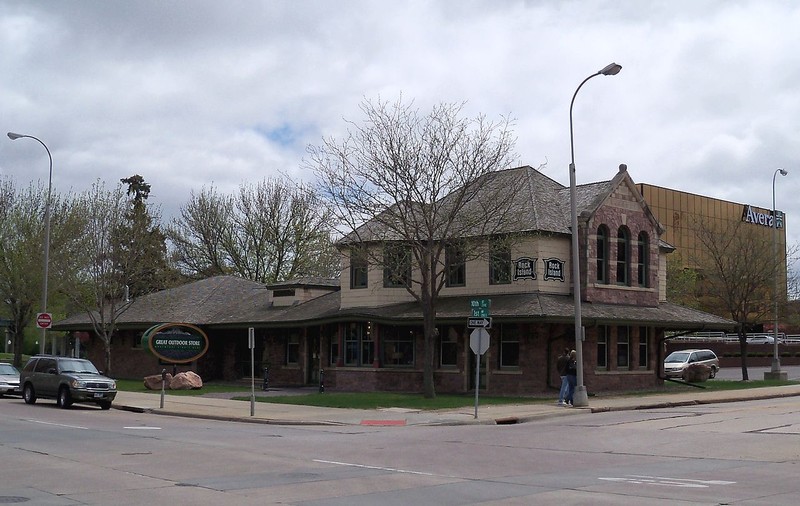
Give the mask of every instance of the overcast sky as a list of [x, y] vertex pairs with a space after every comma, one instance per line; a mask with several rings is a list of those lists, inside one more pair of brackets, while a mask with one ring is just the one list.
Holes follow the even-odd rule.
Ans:
[[520, 165], [545, 166], [544, 173], [565, 185], [569, 184], [569, 103], [580, 81], [614, 61], [624, 67], [618, 76], [592, 78], [579, 92], [573, 111], [578, 184], [610, 179], [625, 162], [633, 180], [771, 209], [773, 172], [780, 167], [790, 171], [776, 183], [777, 207], [787, 213], [788, 242], [800, 243], [800, 7], [800, 2], [759, 0], [454, 1], [31, 1], [0, 0], [0, 176], [11, 176], [19, 187], [37, 179], [47, 183], [47, 155], [33, 139], [8, 140], [5, 131], [34, 135], [46, 143], [53, 156], [53, 184], [57, 191], [82, 190], [99, 178], [112, 187], [122, 178], [139, 173], [152, 185], [151, 200], [170, 218], [193, 190], [212, 185], [230, 194], [241, 184], [285, 173], [303, 181], [313, 177], [301, 168], [308, 144], [319, 144], [323, 136], [342, 136], [348, 120], [360, 120], [359, 103], [364, 99], [413, 100], [422, 111], [439, 102], [466, 102], [466, 116], [514, 117]]

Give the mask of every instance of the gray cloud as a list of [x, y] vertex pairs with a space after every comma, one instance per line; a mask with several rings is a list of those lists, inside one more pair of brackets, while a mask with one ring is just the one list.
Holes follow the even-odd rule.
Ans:
[[[342, 136], [348, 119], [358, 121], [361, 98], [412, 99], [423, 109], [437, 102], [467, 102], [465, 113], [515, 117], [520, 162], [537, 166], [547, 160], [546, 173], [566, 185], [569, 159], [569, 102], [580, 81], [613, 60], [624, 66], [619, 76], [595, 78], [582, 89], [575, 103], [575, 140], [578, 183], [611, 178], [619, 163], [627, 163], [634, 180], [771, 208], [772, 173], [779, 166], [791, 171], [776, 187], [778, 207], [786, 210], [790, 244], [800, 242], [800, 229], [792, 224], [800, 209], [792, 196], [800, 191], [800, 165], [798, 161], [800, 64], [794, 54], [800, 45], [800, 6], [781, 1], [416, 1], [397, 3], [361, 1], [216, 2], [110, 1], [54, 2], [0, 0], [0, 128], [41, 137], [54, 154], [54, 185], [62, 190], [87, 188], [98, 177], [111, 183], [138, 172], [152, 185], [152, 198], [169, 217], [193, 190], [211, 184], [231, 192], [241, 183], [285, 172], [303, 180], [312, 177], [300, 168], [306, 145], [319, 143], [322, 136]], [[0, 172], [22, 183], [46, 177], [46, 157], [35, 143], [0, 141]]]

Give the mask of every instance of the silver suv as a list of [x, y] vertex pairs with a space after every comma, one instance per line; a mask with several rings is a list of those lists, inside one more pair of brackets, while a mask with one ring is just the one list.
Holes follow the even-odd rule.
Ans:
[[673, 352], [668, 355], [664, 361], [664, 373], [667, 378], [680, 377], [685, 379], [684, 374], [686, 370], [690, 365], [697, 364], [702, 364], [710, 367], [710, 378], [714, 378], [720, 367], [719, 359], [712, 350], [704, 349], [688, 349]]
[[34, 404], [38, 398], [47, 398], [56, 399], [57, 405], [62, 408], [67, 408], [75, 402], [82, 402], [95, 403], [105, 410], [109, 409], [116, 395], [116, 384], [114, 380], [101, 375], [90, 361], [76, 358], [53, 356], [34, 356], [26, 363], [20, 374], [20, 384], [24, 401], [28, 404]]

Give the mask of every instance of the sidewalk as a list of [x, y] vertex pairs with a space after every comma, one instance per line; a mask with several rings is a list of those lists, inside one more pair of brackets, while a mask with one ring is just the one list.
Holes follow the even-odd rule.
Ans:
[[251, 417], [251, 402], [201, 396], [182, 396], [166, 394], [161, 408], [161, 394], [118, 391], [113, 407], [117, 409], [166, 415], [242, 422], [287, 425], [376, 425], [381, 426], [495, 424], [522, 423], [544, 417], [563, 416], [579, 413], [625, 410], [648, 409], [796, 396], [800, 396], [800, 384], [786, 386], [748, 389], [718, 392], [709, 392], [692, 388], [684, 392], [665, 394], [590, 397], [588, 408], [564, 408], [552, 403], [479, 406], [477, 419], [473, 406], [453, 410], [429, 411], [390, 408], [370, 410], [347, 409], [255, 402], [253, 415]]

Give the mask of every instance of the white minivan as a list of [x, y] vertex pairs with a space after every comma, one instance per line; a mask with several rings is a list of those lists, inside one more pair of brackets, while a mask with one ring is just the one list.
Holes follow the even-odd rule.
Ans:
[[710, 378], [714, 378], [720, 366], [718, 358], [712, 350], [704, 349], [689, 349], [676, 351], [669, 354], [664, 361], [664, 375], [669, 378], [679, 377], [683, 378], [685, 370], [691, 365], [698, 363], [708, 366], [711, 370], [710, 374]]

